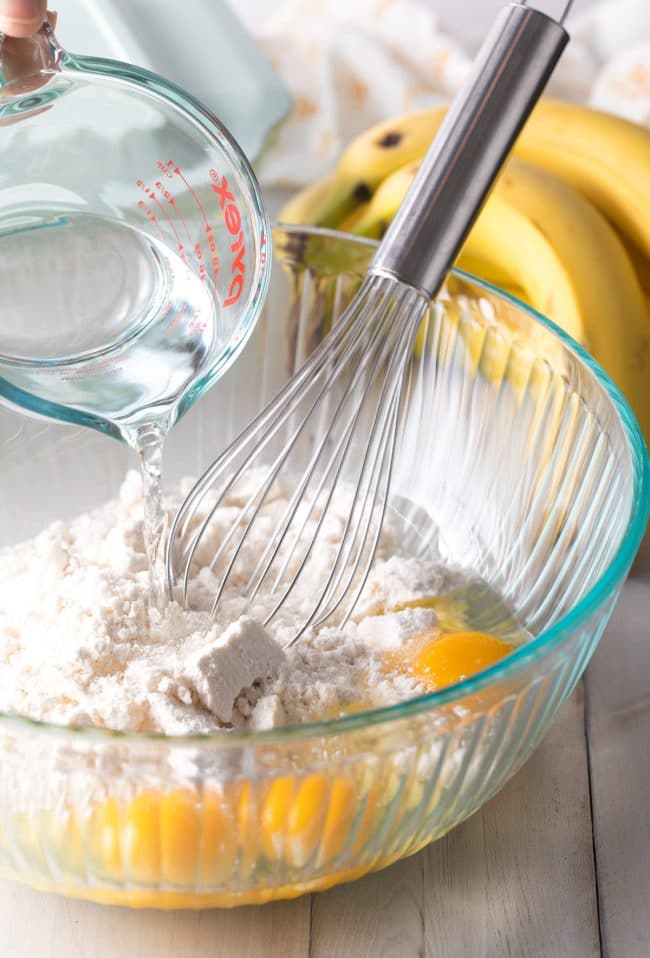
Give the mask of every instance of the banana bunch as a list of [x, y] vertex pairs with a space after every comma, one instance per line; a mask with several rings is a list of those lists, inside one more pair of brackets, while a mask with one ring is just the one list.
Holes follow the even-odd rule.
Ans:
[[[626, 120], [573, 104], [542, 99], [531, 116], [467, 240], [458, 261], [458, 266], [508, 291], [553, 320], [589, 350], [628, 398], [650, 443], [650, 131]], [[446, 112], [442, 107], [377, 124], [349, 144], [332, 174], [295, 195], [279, 214], [280, 221], [335, 228], [361, 236], [380, 238], [395, 214]]]

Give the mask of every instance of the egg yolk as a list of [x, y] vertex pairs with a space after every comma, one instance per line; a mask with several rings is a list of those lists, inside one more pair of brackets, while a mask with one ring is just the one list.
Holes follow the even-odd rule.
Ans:
[[460, 681], [487, 668], [497, 662], [513, 650], [510, 643], [481, 632], [464, 631], [440, 635], [420, 648], [411, 663], [411, 672], [432, 689], [440, 689]]

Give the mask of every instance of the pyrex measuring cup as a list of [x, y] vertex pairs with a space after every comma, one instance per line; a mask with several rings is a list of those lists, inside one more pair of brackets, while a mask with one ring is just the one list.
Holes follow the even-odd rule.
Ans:
[[33, 39], [0, 38], [0, 400], [32, 413], [92, 426], [138, 446], [137, 432], [152, 425], [162, 434], [222, 372], [242, 347], [259, 313], [268, 281], [268, 222], [255, 177], [240, 149], [219, 121], [190, 96], [157, 76], [124, 63], [71, 55], [60, 48], [47, 22]]

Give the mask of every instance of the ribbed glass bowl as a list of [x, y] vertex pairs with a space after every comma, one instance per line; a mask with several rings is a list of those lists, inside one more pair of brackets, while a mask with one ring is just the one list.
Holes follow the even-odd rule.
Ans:
[[[582, 673], [610, 615], [647, 523], [649, 507], [647, 454], [635, 421], [614, 386], [583, 352], [548, 323], [484, 284], [458, 274], [451, 277], [415, 348], [408, 383], [408, 411], [396, 456], [393, 495], [412, 501], [412, 522], [444, 558], [486, 579], [506, 599], [534, 639], [497, 665], [469, 680], [402, 705], [322, 723], [262, 733], [233, 732], [192, 739], [55, 728], [13, 717], [0, 717], [0, 871], [37, 887], [104, 902], [160, 907], [230, 906], [298, 895], [356, 877], [414, 852], [465, 819], [495, 793], [530, 755]], [[166, 454], [166, 482], [200, 471], [279, 387], [321, 339], [354, 293], [374, 248], [373, 244], [328, 232], [277, 229], [271, 294], [255, 332], [235, 366], [173, 431]], [[27, 538], [55, 518], [69, 517], [114, 495], [130, 457], [124, 446], [88, 430], [24, 419], [4, 411], [0, 416], [2, 544]]]

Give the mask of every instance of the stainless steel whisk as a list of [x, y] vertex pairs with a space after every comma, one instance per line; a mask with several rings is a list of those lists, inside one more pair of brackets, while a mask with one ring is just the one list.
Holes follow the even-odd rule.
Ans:
[[[264, 583], [276, 598], [265, 624], [273, 618], [311, 562], [321, 563], [322, 589], [296, 623], [295, 641], [307, 627], [320, 625], [347, 600], [344, 619], [350, 615], [364, 585], [378, 544], [390, 488], [391, 468], [402, 407], [403, 383], [416, 335], [516, 137], [545, 86], [569, 38], [562, 24], [571, 4], [566, 2], [559, 21], [521, 2], [505, 7], [482, 47], [470, 79], [449, 112], [397, 214], [375, 254], [360, 289], [335, 326], [286, 386], [202, 475], [184, 501], [172, 526], [167, 546], [168, 587], [187, 604], [191, 568], [201, 557], [201, 548], [219, 505], [242, 479], [252, 486], [238, 515], [209, 562], [219, 580], [212, 610], [214, 614], [229, 582], [251, 601]], [[346, 521], [335, 546], [324, 544], [333, 497], [344, 481], [353, 490]], [[281, 478], [294, 489], [281, 515], [270, 518], [274, 485]], [[251, 534], [256, 527], [266, 546], [250, 563]], [[309, 434], [317, 427], [320, 440], [313, 444]]]

